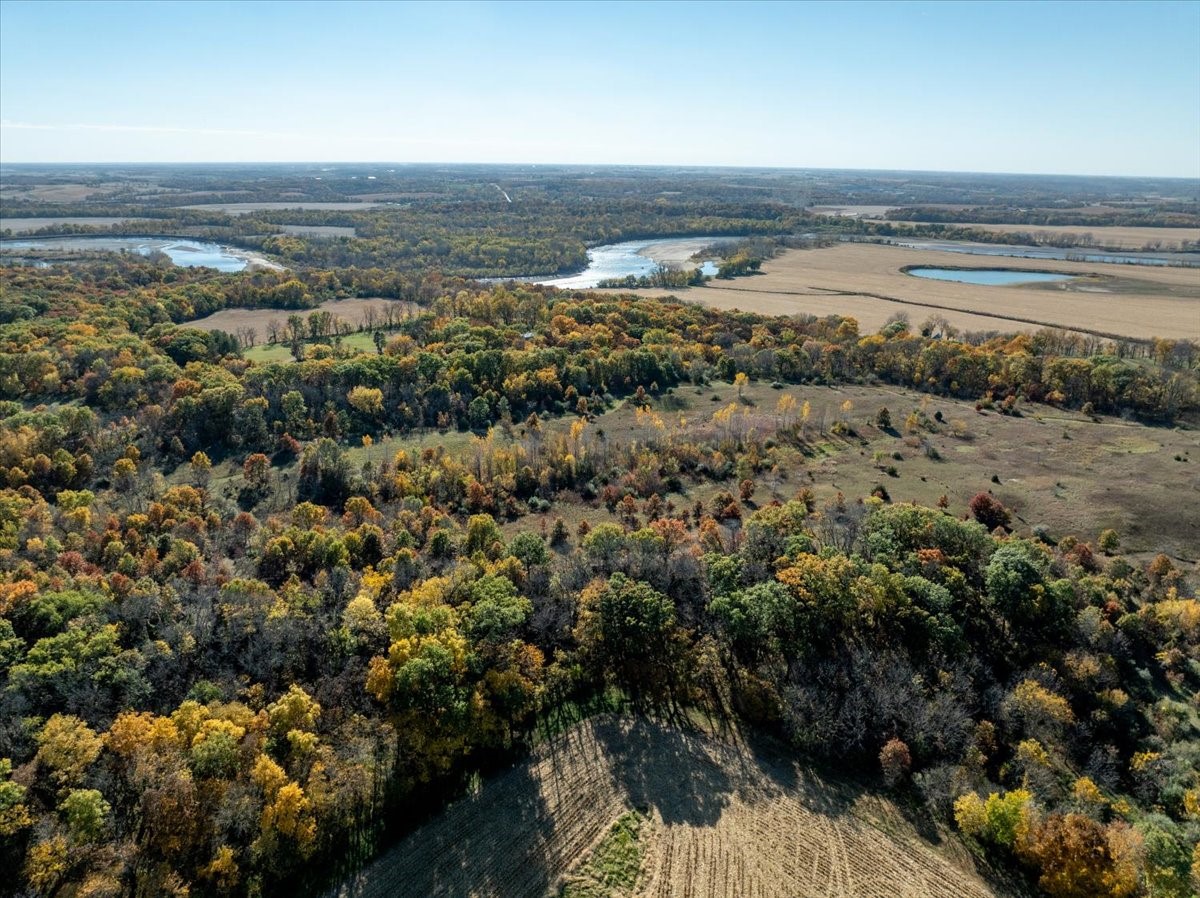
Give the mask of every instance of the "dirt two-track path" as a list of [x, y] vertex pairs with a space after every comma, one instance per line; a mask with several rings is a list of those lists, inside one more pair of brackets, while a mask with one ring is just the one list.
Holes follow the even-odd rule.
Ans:
[[459, 801], [332, 893], [340, 898], [382, 898], [386, 896], [495, 896], [499, 898], [541, 898], [556, 894], [562, 881], [623, 813], [636, 807], [649, 817], [644, 859], [635, 895], [657, 898], [988, 898], [999, 894], [976, 873], [966, 852], [950, 838], [937, 845], [925, 840], [891, 802], [867, 790], [833, 783], [773, 752], [751, 749], [740, 741], [684, 731], [654, 722], [606, 717], [583, 722], [539, 748], [529, 760], [486, 784], [477, 795]]

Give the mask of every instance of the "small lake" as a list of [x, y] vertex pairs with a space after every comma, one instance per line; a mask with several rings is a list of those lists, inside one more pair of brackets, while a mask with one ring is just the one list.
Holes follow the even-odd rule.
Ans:
[[[713, 236], [701, 237], [665, 238], [624, 242], [594, 247], [587, 251], [589, 265], [581, 272], [563, 277], [534, 281], [539, 284], [566, 289], [583, 289], [596, 287], [602, 280], [624, 278], [629, 276], [642, 277], [651, 274], [659, 267], [659, 258], [668, 267], [690, 270], [699, 267], [706, 276], [715, 276], [718, 269], [716, 258], [699, 263], [688, 261], [690, 255], [716, 243], [737, 238]], [[653, 255], [643, 251], [654, 247]]]
[[1074, 275], [1042, 272], [1023, 271], [1008, 269], [956, 269], [922, 267], [907, 269], [905, 273], [916, 277], [942, 281], [948, 281], [987, 286], [997, 286], [1068, 281], [1073, 279]]
[[100, 251], [133, 252], [146, 256], [156, 251], [166, 254], [174, 264], [184, 267], [206, 266], [224, 272], [238, 272], [246, 268], [247, 262], [244, 252], [231, 247], [211, 243], [182, 239], [138, 237], [59, 237], [24, 240], [7, 240], [0, 244], [0, 258], [8, 257], [15, 250], [50, 250], [66, 252]]

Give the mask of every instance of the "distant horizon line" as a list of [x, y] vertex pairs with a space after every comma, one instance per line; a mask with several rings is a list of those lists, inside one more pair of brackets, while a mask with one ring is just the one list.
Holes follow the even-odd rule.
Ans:
[[557, 162], [390, 161], [386, 160], [323, 160], [173, 161], [0, 161], [0, 172], [6, 166], [85, 167], [192, 167], [215, 166], [231, 167], [248, 166], [316, 166], [322, 165], [365, 166], [431, 167], [590, 168], [668, 169], [710, 169], [827, 172], [977, 175], [1008, 177], [1015, 176], [1071, 178], [1092, 178], [1162, 180], [1200, 182], [1200, 172], [1194, 175], [1163, 175], [1027, 171], [989, 171], [974, 169], [875, 168], [869, 167], [845, 168], [817, 165], [780, 165], [719, 163]]

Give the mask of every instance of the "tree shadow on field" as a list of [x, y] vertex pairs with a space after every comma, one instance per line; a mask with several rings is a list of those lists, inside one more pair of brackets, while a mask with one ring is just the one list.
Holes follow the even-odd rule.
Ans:
[[704, 746], [704, 741], [683, 731], [641, 718], [602, 721], [596, 725], [596, 737], [613, 759], [612, 774], [635, 807], [656, 809], [665, 824], [686, 824], [696, 826], [713, 826], [719, 820], [735, 787], [733, 780]]
[[716, 825], [734, 797], [748, 804], [790, 797], [797, 799], [810, 811], [832, 819], [852, 814], [859, 799], [877, 793], [878, 789], [832, 770], [822, 771], [770, 737], [736, 730], [718, 735], [660, 723], [651, 719], [623, 717], [594, 721], [596, 739], [612, 758], [614, 778], [634, 806], [657, 809], [664, 823], [709, 826]]
[[806, 809], [832, 819], [851, 814], [857, 802], [864, 796], [873, 793], [871, 785], [848, 776], [845, 771], [828, 762], [821, 762], [802, 755], [789, 745], [766, 733], [758, 732], [749, 737], [750, 750], [756, 762], [773, 786], [801, 801]]
[[555, 820], [545, 807], [540, 785], [528, 765], [520, 763], [476, 792], [455, 802], [442, 813], [393, 847], [333, 894], [341, 898], [414, 898], [464, 896], [543, 896], [549, 891], [555, 874], [546, 862], [545, 846], [554, 843]]
[[934, 845], [940, 844], [943, 840], [942, 834], [939, 829], [935, 818], [926, 804], [915, 794], [910, 792], [897, 797], [894, 803], [902, 816], [924, 840]]

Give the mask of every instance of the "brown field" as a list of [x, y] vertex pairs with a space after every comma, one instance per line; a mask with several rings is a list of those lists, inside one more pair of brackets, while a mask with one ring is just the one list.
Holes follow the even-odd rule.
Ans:
[[81, 201], [93, 196], [113, 193], [131, 185], [145, 187], [145, 185], [133, 182], [107, 182], [101, 184], [61, 183], [26, 185], [4, 185], [1, 192], [5, 198], [51, 203], [69, 203]]
[[[949, 226], [978, 229], [1002, 234], [1029, 233], [1051, 237], [1060, 237], [1064, 235], [1091, 235], [1097, 247], [1110, 247], [1131, 250], [1139, 250], [1149, 244], [1161, 244], [1158, 248], [1164, 251], [1179, 250], [1181, 241], [1195, 242], [1200, 241], [1200, 228], [1182, 228], [1118, 226], [1089, 226], [1085, 225], [1057, 226], [1013, 224], [971, 223], [955, 224]], [[919, 225], [912, 222], [890, 221], [885, 223], [902, 227]]]
[[398, 307], [406, 311], [414, 308], [412, 304], [399, 300], [383, 298], [353, 298], [326, 301], [314, 309], [291, 310], [287, 309], [225, 309], [201, 318], [186, 322], [181, 325], [202, 330], [218, 330], [235, 335], [239, 329], [250, 327], [255, 329], [259, 340], [267, 339], [267, 325], [273, 319], [283, 323], [290, 314], [307, 315], [317, 309], [329, 312], [357, 327], [364, 322], [368, 308], [380, 312], [389, 307]]
[[0, 218], [0, 231], [10, 230], [15, 234], [20, 234], [38, 230], [42, 228], [60, 225], [75, 225], [101, 227], [106, 227], [135, 220], [127, 217], [100, 217], [52, 217], [30, 218]]
[[537, 749], [531, 758], [457, 803], [388, 852], [334, 894], [346, 898], [394, 896], [496, 896], [500, 898], [545, 898], [556, 890], [619, 816], [636, 807], [647, 816], [649, 833], [634, 894], [646, 898], [793, 898], [800, 895], [836, 898], [985, 898], [1002, 894], [976, 871], [968, 854], [953, 837], [939, 832], [937, 846], [926, 840], [893, 803], [861, 786], [841, 783], [800, 766], [771, 746], [685, 731], [641, 719], [604, 717], [581, 723]]
[[440, 197], [441, 193], [430, 191], [408, 191], [396, 192], [384, 192], [355, 194], [359, 199], [365, 201], [402, 201], [428, 199]]
[[258, 211], [290, 210], [295, 209], [344, 211], [371, 209], [385, 204], [369, 202], [312, 202], [296, 201], [294, 202], [261, 202], [215, 203], [185, 205], [180, 208], [214, 211], [223, 211], [231, 215], [243, 215]]
[[[935, 312], [942, 315], [953, 325], [963, 330], [1012, 332], [1049, 326], [1105, 335], [1200, 339], [1200, 270], [1193, 269], [982, 257], [871, 244], [841, 244], [830, 248], [787, 251], [764, 264], [760, 275], [683, 290], [640, 290], [651, 296], [673, 296], [723, 309], [740, 309], [768, 315], [850, 315], [857, 319], [863, 332], [877, 331], [895, 312], [907, 313], [915, 326]], [[963, 268], [1013, 268], [1078, 274], [1087, 278], [1064, 285], [990, 287], [919, 279], [901, 272], [903, 266]]]

